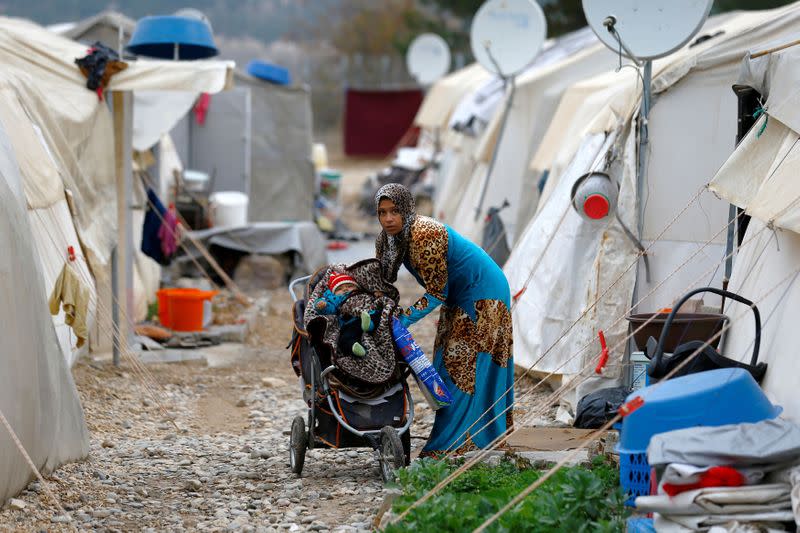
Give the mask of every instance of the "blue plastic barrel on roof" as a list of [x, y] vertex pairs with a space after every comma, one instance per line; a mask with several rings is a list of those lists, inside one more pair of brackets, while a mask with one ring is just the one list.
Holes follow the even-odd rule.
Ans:
[[186, 60], [204, 59], [219, 55], [209, 25], [199, 19], [170, 15], [144, 17], [138, 21], [133, 33], [131, 40], [126, 49], [133, 54], [162, 59], [175, 59], [176, 46], [178, 54], [177, 59]]
[[283, 67], [275, 65], [259, 60], [254, 60], [248, 63], [246, 70], [252, 76], [279, 85], [291, 85], [291, 80], [289, 70]]

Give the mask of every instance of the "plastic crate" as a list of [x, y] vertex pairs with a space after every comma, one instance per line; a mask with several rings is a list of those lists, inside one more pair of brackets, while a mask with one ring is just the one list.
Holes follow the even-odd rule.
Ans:
[[632, 453], [624, 452], [620, 452], [619, 456], [620, 460], [620, 484], [625, 494], [629, 496], [625, 504], [632, 507], [634, 506], [636, 497], [650, 494], [651, 486], [651, 466], [648, 464], [646, 451], [641, 451]]

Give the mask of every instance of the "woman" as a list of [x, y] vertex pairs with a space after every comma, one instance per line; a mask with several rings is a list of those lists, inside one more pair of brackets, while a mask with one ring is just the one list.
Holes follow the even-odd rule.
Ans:
[[423, 455], [435, 455], [454, 450], [458, 453], [485, 447], [511, 427], [513, 396], [512, 328], [509, 308], [510, 290], [503, 272], [483, 250], [440, 222], [416, 214], [413, 197], [407, 188], [398, 184], [388, 184], [379, 190], [375, 198], [377, 215], [383, 230], [376, 240], [376, 256], [380, 260], [384, 277], [391, 282], [396, 281], [399, 268], [402, 263], [427, 291], [415, 304], [401, 314], [401, 321], [408, 327], [442, 305], [435, 345], [434, 365], [449, 388], [454, 400], [450, 406], [437, 411], [431, 435], [423, 450]]

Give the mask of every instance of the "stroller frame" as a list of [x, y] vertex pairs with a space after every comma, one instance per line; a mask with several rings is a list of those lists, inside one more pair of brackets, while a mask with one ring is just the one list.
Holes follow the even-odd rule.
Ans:
[[[388, 424], [380, 429], [359, 429], [348, 422], [341, 414], [335, 403], [334, 390], [330, 382], [329, 376], [337, 367], [332, 364], [324, 369], [316, 350], [309, 344], [311, 370], [310, 375], [311, 383], [306, 386], [303, 392], [303, 398], [308, 406], [308, 420], [298, 415], [293, 419], [290, 436], [290, 467], [295, 474], [301, 475], [304, 464], [306, 450], [318, 447], [335, 449], [346, 448], [369, 447], [376, 451], [382, 479], [386, 482], [394, 480], [394, 470], [408, 465], [410, 461], [410, 430], [414, 417], [414, 402], [408, 386], [407, 379], [411, 369], [407, 369], [400, 381], [407, 406], [404, 424], [399, 428]], [[329, 412], [340, 426], [361, 441], [360, 443], [340, 446], [319, 439], [315, 434], [317, 419], [317, 411], [327, 404]], [[291, 281], [288, 288], [295, 308], [299, 300], [296, 291], [298, 285], [309, 282], [315, 275], [308, 275]], [[297, 342], [310, 342], [302, 339]]]

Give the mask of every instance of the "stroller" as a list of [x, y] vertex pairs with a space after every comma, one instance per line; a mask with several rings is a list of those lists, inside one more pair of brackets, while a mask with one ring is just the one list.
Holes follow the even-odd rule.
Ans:
[[[305, 307], [309, 296], [316, 285], [324, 276], [325, 268], [313, 275], [295, 279], [288, 286], [293, 300], [294, 331], [290, 345], [292, 366], [300, 380], [304, 400], [308, 407], [308, 420], [299, 415], [293, 419], [290, 435], [290, 463], [292, 472], [301, 475], [307, 449], [322, 448], [340, 449], [369, 447], [376, 451], [382, 478], [386, 483], [394, 479], [394, 471], [410, 464], [410, 430], [414, 414], [413, 400], [407, 384], [410, 368], [406, 365], [400, 367], [399, 378], [396, 382], [369, 390], [349, 386], [347, 377], [315, 350], [304, 326]], [[297, 298], [296, 287], [305, 282], [304, 298]]]

